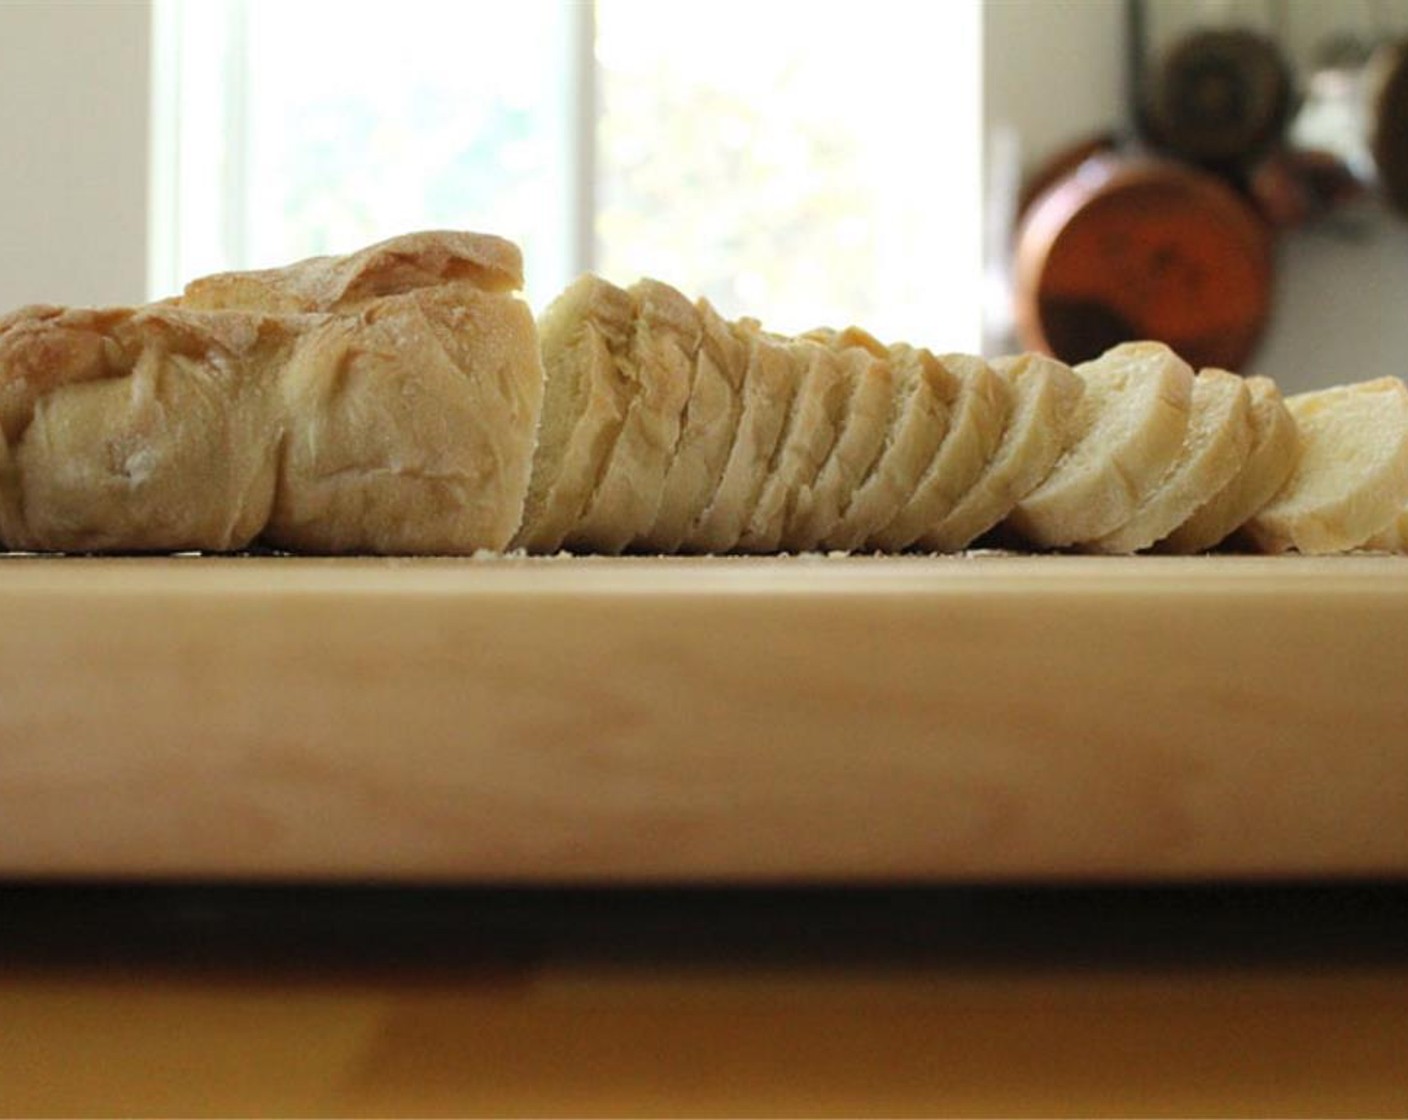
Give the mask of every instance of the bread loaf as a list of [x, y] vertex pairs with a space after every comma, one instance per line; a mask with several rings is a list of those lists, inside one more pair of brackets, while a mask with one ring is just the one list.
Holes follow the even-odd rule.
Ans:
[[9, 549], [75, 551], [233, 550], [246, 547], [264, 530], [276, 499], [279, 446], [286, 424], [281, 415], [275, 374], [299, 343], [305, 327], [302, 321], [243, 314], [210, 314], [165, 307], [92, 311], [34, 307], [0, 318], [0, 456], [0, 536]]
[[192, 284], [180, 298], [150, 307], [88, 312], [30, 308], [0, 320], [0, 396], [6, 412], [1, 533], [8, 547], [131, 551], [241, 548], [255, 541], [311, 552], [458, 553], [506, 547], [520, 518], [542, 389], [542, 371], [531, 312], [516, 295], [522, 269], [517, 249], [500, 238], [458, 233], [426, 233], [395, 239], [342, 258], [316, 258], [287, 268], [216, 276]]
[[649, 278], [625, 289], [588, 274], [567, 288], [535, 324], [520, 296], [522, 262], [514, 245], [487, 235], [432, 231], [389, 240], [349, 255], [197, 279], [179, 297], [146, 307], [84, 310], [32, 306], [0, 317], [0, 539], [9, 549], [97, 551], [235, 550], [258, 544], [307, 553], [459, 553], [516, 546], [531, 552], [752, 552], [877, 549], [960, 550], [995, 526], [1036, 546], [1110, 552], [1206, 550], [1229, 537], [1267, 551], [1408, 551], [1408, 386], [1392, 377], [1282, 399], [1273, 382], [1209, 369], [1197, 375], [1160, 343], [1125, 344], [1074, 370], [1036, 354], [994, 361], [879, 342], [859, 327], [784, 338]]

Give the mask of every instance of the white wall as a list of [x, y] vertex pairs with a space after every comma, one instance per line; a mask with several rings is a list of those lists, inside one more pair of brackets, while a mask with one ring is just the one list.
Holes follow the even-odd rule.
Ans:
[[0, 311], [34, 301], [74, 304], [128, 303], [145, 299], [147, 230], [149, 6], [146, 2], [33, 3], [10, 0], [0, 4]]
[[[1288, 391], [1384, 375], [1408, 376], [1408, 220], [1377, 212], [1364, 221], [1357, 239], [1328, 228], [1312, 228], [1283, 237], [1278, 248], [1272, 319], [1261, 347], [1246, 372], [1271, 374]], [[1122, 0], [988, 0], [984, 25], [988, 135], [1010, 123], [1020, 131], [1022, 162], [1028, 172], [1064, 145], [1099, 130], [1126, 123], [1124, 11]], [[1303, 62], [1329, 19], [1362, 31], [1370, 8], [1394, 33], [1408, 28], [1408, 0], [1386, 0], [1372, 7], [1359, 0], [1336, 5], [1309, 0], [1295, 0], [1287, 10], [1294, 54]], [[1153, 10], [1162, 18], [1159, 39], [1172, 33], [1170, 14], [1185, 19], [1217, 10], [1234, 15], [1238, 0], [1199, 6], [1183, 0], [1156, 0]], [[1253, 20], [1268, 10], [1263, 0], [1242, 0]]]
[[[132, 303], [146, 297], [150, 5], [146, 1], [46, 3], [4, 1], [0, 10], [0, 310], [31, 302]], [[1354, 378], [1408, 372], [1408, 221], [1379, 217], [1366, 240], [1350, 242], [1322, 229], [1298, 233], [1282, 242], [1273, 325], [1252, 370], [1270, 373], [1290, 389]], [[988, 0], [984, 21], [985, 117], [989, 133], [1008, 123], [1020, 133], [1022, 162], [1029, 168], [1070, 140], [1124, 120], [1125, 70], [1122, 0]]]

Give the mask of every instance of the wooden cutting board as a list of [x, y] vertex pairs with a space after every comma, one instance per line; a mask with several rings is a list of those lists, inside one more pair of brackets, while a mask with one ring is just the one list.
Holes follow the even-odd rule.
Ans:
[[0, 563], [0, 876], [566, 883], [1147, 880], [1408, 874], [1408, 561], [1401, 558], [1117, 558], [976, 556], [941, 558], [670, 560], [3, 559]]

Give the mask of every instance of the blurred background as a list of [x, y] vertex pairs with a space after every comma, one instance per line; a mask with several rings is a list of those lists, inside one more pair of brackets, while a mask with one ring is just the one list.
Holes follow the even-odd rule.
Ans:
[[1391, 188], [1408, 154], [1408, 85], [1390, 74], [1394, 45], [1408, 36], [1408, 0], [1004, 0], [652, 3], [641, 0], [459, 0], [160, 0], [120, 3], [11, 3], [0, 6], [0, 302], [122, 303], [166, 296], [197, 275], [348, 250], [412, 228], [461, 227], [501, 233], [524, 247], [530, 301], [539, 309], [580, 270], [627, 282], [650, 273], [781, 331], [855, 322], [886, 338], [989, 353], [1042, 345], [1074, 360], [1126, 332], [1167, 337], [1198, 360], [1276, 376], [1287, 389], [1408, 371], [1408, 222]]

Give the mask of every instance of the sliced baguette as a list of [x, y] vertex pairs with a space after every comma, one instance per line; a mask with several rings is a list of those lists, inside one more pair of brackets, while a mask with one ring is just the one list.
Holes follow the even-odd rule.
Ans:
[[629, 289], [636, 313], [629, 342], [618, 368], [635, 389], [611, 453], [584, 513], [564, 539], [564, 546], [571, 551], [615, 554], [652, 525], [659, 508], [668, 468], [675, 454], [684, 409], [690, 395], [702, 332], [700, 316], [689, 300], [673, 288], [657, 280], [643, 279]]
[[802, 488], [811, 486], [844, 427], [852, 384], [831, 348], [813, 340], [803, 338], [793, 340], [786, 346], [801, 379], [796, 401], [757, 503], [737, 546], [739, 552], [766, 553], [778, 551], [788, 514]]
[[678, 550], [694, 524], [703, 515], [722, 478], [743, 412], [743, 387], [748, 357], [747, 342], [739, 338], [707, 300], [701, 298], [695, 305], [701, 324], [701, 343], [696, 356], [695, 374], [675, 453], [667, 469], [660, 504], [652, 526], [635, 541], [637, 551], [671, 553]]
[[1287, 399], [1286, 404], [1300, 432], [1301, 454], [1294, 470], [1274, 499], [1246, 524], [1247, 535], [1262, 551], [1275, 552], [1293, 550], [1313, 555], [1352, 550], [1390, 525], [1408, 500], [1408, 388], [1399, 378], [1385, 378], [1301, 394]]
[[631, 401], [632, 387], [620, 376], [619, 361], [628, 344], [635, 310], [629, 293], [590, 273], [573, 282], [544, 312], [538, 322], [539, 342], [547, 381], [523, 517], [514, 546], [538, 553], [557, 552], [583, 511], [624, 422]]
[[799, 488], [787, 516], [780, 544], [789, 552], [815, 551], [841, 520], [842, 512], [880, 454], [887, 435], [896, 392], [896, 374], [886, 349], [874, 338], [855, 327], [840, 332], [814, 331], [810, 337], [832, 348], [850, 388], [843, 429], [811, 485]]
[[1162, 480], [1145, 495], [1132, 516], [1115, 531], [1081, 545], [1087, 551], [1111, 554], [1133, 553], [1146, 549], [1177, 527], [1212, 495], [1219, 493], [1244, 467], [1251, 449], [1253, 435], [1249, 391], [1239, 375], [1216, 369], [1204, 369], [1195, 376], [1188, 428], [1182, 448]]
[[871, 535], [870, 546], [883, 550], [898, 551], [909, 547], [947, 517], [982, 475], [1000, 443], [1012, 406], [1007, 384], [987, 362], [974, 356], [948, 353], [938, 360], [959, 382], [959, 390], [947, 433], [911, 496], [891, 522]]
[[1184, 442], [1191, 405], [1193, 370], [1164, 344], [1147, 342], [1119, 344], [1097, 359], [1075, 368], [1085, 383], [1077, 423], [1079, 437], [1043, 483], [1019, 502], [1005, 524], [1026, 540], [1043, 547], [1063, 547], [1109, 534], [1132, 516], [1146, 493], [1162, 479]]
[[743, 387], [743, 408], [719, 485], [705, 511], [682, 542], [682, 550], [693, 553], [725, 553], [734, 550], [752, 514], [792, 407], [798, 385], [797, 371], [782, 341], [764, 332], [755, 320], [742, 320], [729, 326], [747, 348], [748, 358]]
[[918, 539], [918, 545], [932, 552], [958, 552], [1002, 521], [1018, 501], [1043, 481], [1072, 442], [1078, 406], [1085, 384], [1067, 365], [1044, 355], [1026, 354], [993, 360], [991, 367], [1007, 384], [1013, 407], [1001, 439], [984, 472], [947, 515]]
[[1244, 379], [1250, 400], [1251, 446], [1242, 469], [1178, 527], [1155, 546], [1158, 551], [1175, 554], [1193, 554], [1216, 547], [1269, 502], [1289, 477], [1299, 454], [1299, 439], [1296, 425], [1285, 405], [1278, 387], [1270, 378], [1257, 376]]
[[897, 380], [890, 425], [886, 439], [870, 470], [844, 508], [840, 521], [822, 540], [828, 550], [853, 551], [891, 521], [909, 501], [948, 431], [952, 406], [960, 393], [961, 381], [928, 351], [901, 344], [886, 348]]

